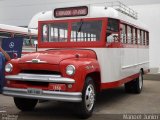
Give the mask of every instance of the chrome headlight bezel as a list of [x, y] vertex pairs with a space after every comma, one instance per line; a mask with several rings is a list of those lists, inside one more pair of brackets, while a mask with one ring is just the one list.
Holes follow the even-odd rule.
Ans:
[[66, 68], [66, 74], [70, 76], [74, 75], [75, 73], [75, 66], [73, 65], [68, 65]]
[[13, 65], [11, 63], [7, 63], [5, 66], [5, 72], [9, 72], [7, 73], [12, 72], [13, 68]]

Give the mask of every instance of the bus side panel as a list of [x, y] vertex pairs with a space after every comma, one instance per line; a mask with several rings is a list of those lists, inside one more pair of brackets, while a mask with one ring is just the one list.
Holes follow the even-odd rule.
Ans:
[[92, 49], [96, 52], [98, 60], [100, 66], [101, 78], [101, 83], [105, 83], [117, 81], [117, 80], [121, 79], [121, 71], [120, 73], [121, 69], [121, 48], [94, 48], [96, 49]]
[[142, 67], [144, 70], [148, 70], [149, 68], [149, 49], [145, 48], [122, 48], [121, 51], [122, 52], [121, 59], [121, 74], [122, 76], [120, 77], [124, 78], [128, 76], [130, 76], [139, 72]]
[[103, 89], [106, 88], [116, 87], [121, 85], [137, 77], [140, 70], [142, 67], [144, 70], [148, 70], [149, 68], [149, 50], [146, 48], [107, 48], [97, 48], [93, 49], [97, 54], [99, 65], [100, 63], [101, 77], [101, 84]]

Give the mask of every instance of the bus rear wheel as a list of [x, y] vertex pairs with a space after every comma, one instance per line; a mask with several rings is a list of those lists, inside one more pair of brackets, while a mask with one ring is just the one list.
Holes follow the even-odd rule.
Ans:
[[17, 108], [21, 110], [22, 111], [30, 111], [34, 109], [38, 101], [39, 100], [33, 99], [22, 98], [14, 97], [14, 102]]
[[136, 79], [125, 84], [125, 91], [128, 93], [137, 93], [137, 94], [141, 93], [143, 86], [143, 74], [141, 70], [139, 73], [138, 79], [137, 77]]

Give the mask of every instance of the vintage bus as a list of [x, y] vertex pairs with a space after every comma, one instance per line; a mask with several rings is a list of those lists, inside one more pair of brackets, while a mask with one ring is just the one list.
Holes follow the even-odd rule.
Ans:
[[35, 48], [36, 48], [34, 43], [36, 42], [34, 41], [37, 41], [38, 34], [38, 30], [34, 29], [30, 29], [22, 27], [12, 26], [13, 25], [0, 24], [0, 46], [1, 46], [3, 38], [14, 38], [19, 37], [23, 38], [23, 54], [30, 52], [32, 52], [36, 50]]
[[143, 74], [149, 72], [149, 30], [138, 21], [136, 13], [128, 8], [117, 7], [110, 7], [89, 5], [89, 6], [68, 7], [64, 8], [57, 8], [53, 10], [52, 19], [39, 21], [38, 26], [38, 48], [44, 48], [45, 50], [24, 55], [21, 59], [14, 59], [8, 62], [5, 67], [6, 75], [6, 83], [3, 92], [4, 95], [13, 96], [15, 104], [20, 110], [24, 111], [33, 110], [39, 100], [50, 100], [72, 102], [77, 107], [76, 110], [79, 116], [83, 118], [87, 118], [92, 115], [95, 104], [97, 93], [105, 89], [117, 87], [124, 85], [125, 91], [131, 93], [141, 93], [143, 85]]

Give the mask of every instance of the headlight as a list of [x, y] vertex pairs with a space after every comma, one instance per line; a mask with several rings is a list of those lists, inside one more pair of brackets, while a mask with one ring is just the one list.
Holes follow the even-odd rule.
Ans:
[[69, 75], [73, 75], [75, 72], [75, 67], [72, 65], [68, 65], [66, 68], [66, 74]]
[[11, 63], [7, 63], [9, 64], [6, 64], [5, 68], [5, 72], [12, 72], [13, 68], [13, 65]]

